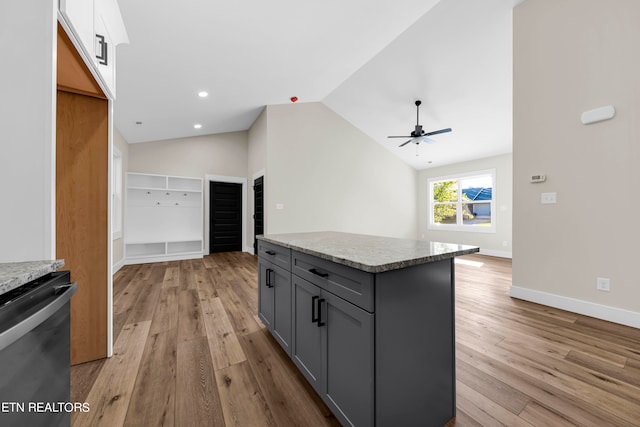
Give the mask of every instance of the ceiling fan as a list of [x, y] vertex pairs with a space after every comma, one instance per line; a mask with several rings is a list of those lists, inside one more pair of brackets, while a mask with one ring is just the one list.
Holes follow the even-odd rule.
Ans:
[[402, 147], [409, 143], [413, 141], [415, 144], [419, 144], [420, 142], [435, 143], [435, 141], [427, 137], [434, 135], [453, 131], [449, 128], [448, 128], [430, 132], [424, 132], [421, 125], [419, 125], [419, 107], [421, 104], [421, 100], [416, 100], [415, 103], [417, 110], [417, 116], [415, 129], [409, 135], [405, 136], [388, 136], [388, 138], [412, 138], [398, 146]]

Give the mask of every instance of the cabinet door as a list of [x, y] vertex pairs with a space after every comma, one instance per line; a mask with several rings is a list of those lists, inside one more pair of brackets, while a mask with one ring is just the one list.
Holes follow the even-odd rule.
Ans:
[[273, 330], [274, 312], [274, 294], [272, 282], [273, 275], [270, 262], [269, 262], [260, 258], [258, 260], [258, 274], [259, 296], [259, 317], [268, 329]]
[[318, 303], [320, 296], [320, 288], [292, 274], [293, 314], [292, 359], [305, 377], [317, 391], [321, 394], [322, 349], [321, 343], [322, 331], [316, 320]]
[[94, 0], [60, 0], [60, 10], [66, 20], [71, 26], [75, 34], [84, 47], [87, 53], [91, 55], [94, 50]]
[[113, 99], [115, 99], [115, 55], [116, 51], [114, 43], [105, 20], [105, 16], [100, 9], [96, 8], [95, 25], [95, 40], [93, 54], [93, 58], [105, 84], [110, 92]]
[[324, 290], [321, 296], [321, 322], [325, 324], [322, 328], [323, 332], [323, 388], [322, 392], [325, 401], [343, 425], [372, 426], [374, 417], [374, 342], [373, 315]]
[[291, 305], [291, 273], [271, 263], [272, 274], [271, 272], [271, 278], [273, 286], [272, 290], [274, 299], [273, 330], [273, 335], [289, 356], [291, 352], [291, 316], [292, 312]]

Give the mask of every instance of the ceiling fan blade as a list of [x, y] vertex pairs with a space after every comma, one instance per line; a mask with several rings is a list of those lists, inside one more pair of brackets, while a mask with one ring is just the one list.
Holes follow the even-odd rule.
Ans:
[[437, 142], [434, 140], [429, 138], [423, 137], [422, 137], [420, 141], [420, 142], [424, 142], [430, 144], [434, 144]]
[[398, 146], [401, 147], [402, 147], [406, 145], [412, 141], [412, 139], [409, 140]]
[[406, 136], [388, 136], [388, 138], [410, 138], [413, 136], [408, 135]]
[[444, 133], [450, 132], [453, 130], [450, 128], [445, 128], [447, 129], [443, 129], [426, 133], [422, 136], [429, 136]]

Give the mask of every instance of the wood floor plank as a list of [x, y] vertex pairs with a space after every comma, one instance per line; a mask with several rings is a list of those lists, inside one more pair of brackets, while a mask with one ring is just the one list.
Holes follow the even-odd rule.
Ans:
[[160, 332], [164, 332], [178, 328], [179, 315], [178, 286], [172, 286], [170, 287], [162, 287], [156, 304], [157, 304], [153, 315], [150, 334], [155, 334]]
[[[149, 278], [138, 282], [139, 289], [138, 296], [130, 311], [129, 317], [127, 319], [127, 323], [134, 323], [144, 321], [151, 321], [158, 302], [162, 285], [162, 281], [156, 281], [151, 277]], [[157, 268], [151, 271], [157, 271]]]
[[113, 277], [113, 296], [112, 296], [114, 300], [118, 298], [120, 294], [126, 287], [130, 282], [134, 280], [136, 273], [140, 270], [140, 265], [130, 265], [125, 268], [121, 268]]
[[181, 290], [193, 290], [197, 289], [197, 285], [194, 273], [193, 265], [194, 261], [190, 260], [184, 260], [180, 262], [180, 286]]
[[456, 362], [456, 375], [459, 380], [472, 389], [477, 391], [506, 409], [515, 414], [519, 414], [526, 406], [530, 401], [530, 397], [524, 394], [507, 384], [477, 369], [465, 362], [458, 359]]
[[124, 312], [129, 313], [135, 305], [135, 301], [137, 300], [141, 290], [141, 284], [145, 279], [140, 278], [138, 272], [133, 280], [127, 284], [125, 288], [119, 293], [118, 297], [114, 297], [113, 302], [113, 313], [116, 314]]
[[127, 412], [132, 392], [150, 327], [150, 321], [125, 325], [114, 346], [114, 356], [106, 361], [85, 401], [90, 405], [90, 412], [78, 412], [74, 413], [73, 425], [78, 427], [91, 426], [103, 426], [110, 427], [123, 425]]
[[[240, 336], [241, 342], [249, 361], [251, 368], [276, 421], [278, 426], [305, 426], [309, 427], [332, 426], [341, 426], [337, 420], [308, 383], [304, 379], [295, 366], [272, 337], [262, 330]], [[291, 382], [290, 378], [299, 378]]]
[[456, 388], [459, 390], [457, 398], [457, 406], [471, 417], [484, 426], [504, 426], [533, 427], [530, 423], [496, 403], [484, 395], [461, 382], [457, 380]]
[[174, 287], [178, 287], [180, 284], [180, 266], [175, 266], [166, 268], [164, 277], [163, 278], [163, 283], [162, 288]]
[[204, 299], [200, 301], [202, 309], [203, 317], [215, 370], [219, 370], [240, 362], [246, 361], [246, 357], [220, 299], [221, 298], [214, 298], [210, 300]]
[[85, 402], [88, 395], [95, 382], [95, 381], [107, 359], [99, 359], [101, 360], [92, 361], [76, 365], [71, 367], [72, 373], [70, 377], [71, 383], [71, 389], [70, 402]]
[[530, 402], [523, 410], [520, 414], [520, 417], [526, 420], [536, 427], [568, 427], [575, 426], [577, 425], [568, 420], [563, 416], [540, 405], [535, 402]]
[[178, 308], [179, 312], [178, 327], [178, 342], [182, 342], [200, 338], [206, 335], [203, 322], [199, 298], [196, 289], [189, 289], [185, 290], [181, 289], [178, 293]]
[[226, 427], [264, 427], [277, 425], [272, 415], [271, 411], [262, 394], [248, 362], [238, 363], [216, 372], [216, 379], [222, 405]]
[[176, 400], [175, 418], [176, 426], [221, 427], [225, 426], [224, 418], [209, 348], [206, 336], [201, 338], [179, 343], [177, 349]]
[[149, 335], [143, 353], [124, 424], [126, 426], [154, 426], [158, 425], [169, 426], [174, 426], [174, 418], [176, 387], [176, 361], [177, 328]]
[[232, 287], [226, 281], [218, 280], [217, 287], [217, 293], [224, 305], [235, 330], [238, 335], [254, 332], [260, 329], [259, 325], [255, 322], [254, 314], [257, 313], [257, 302], [254, 306], [250, 307], [240, 299]]
[[209, 269], [205, 268], [196, 272], [197, 278], [197, 283], [196, 287], [198, 292], [199, 297], [202, 299], [211, 299], [219, 297], [218, 293]]

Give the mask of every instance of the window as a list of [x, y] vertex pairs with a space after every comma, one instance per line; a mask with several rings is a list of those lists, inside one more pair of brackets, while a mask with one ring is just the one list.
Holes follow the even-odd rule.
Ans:
[[445, 177], [436, 177], [428, 180], [429, 196], [429, 229], [461, 231], [495, 232], [495, 169]]
[[112, 239], [114, 240], [122, 237], [122, 208], [123, 204], [122, 199], [122, 153], [115, 147], [113, 147], [113, 157], [112, 180]]

